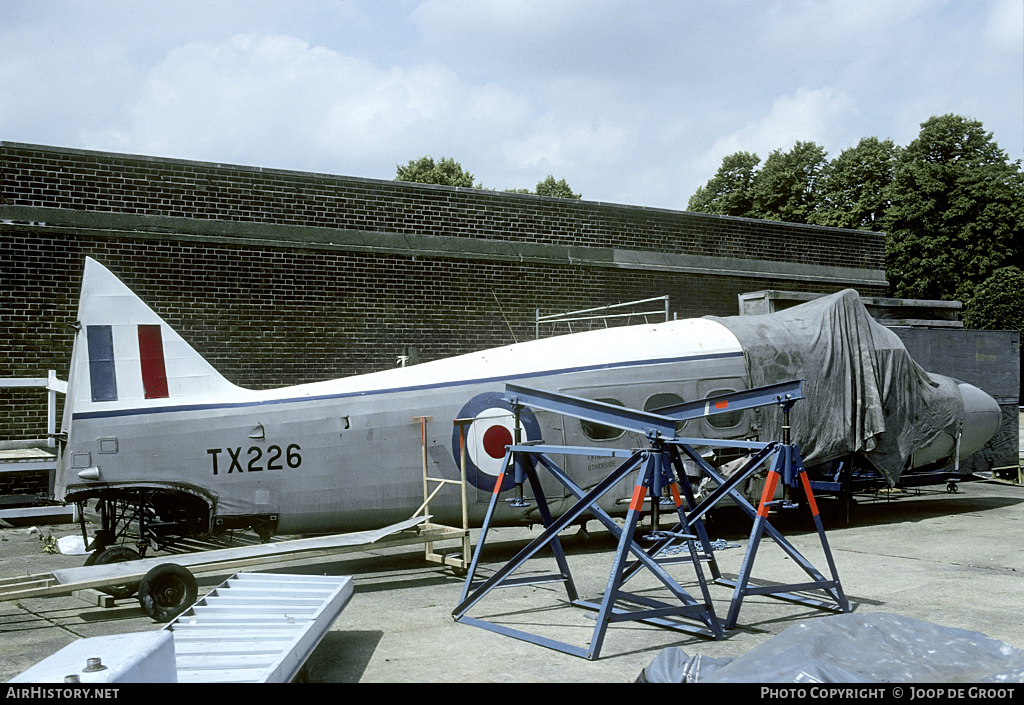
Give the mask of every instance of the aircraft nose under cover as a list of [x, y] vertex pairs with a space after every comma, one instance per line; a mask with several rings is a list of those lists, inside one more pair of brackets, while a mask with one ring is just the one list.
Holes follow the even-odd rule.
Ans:
[[964, 418], [959, 457], [964, 459], [983, 447], [999, 430], [1001, 423], [1001, 410], [997, 402], [989, 395], [975, 386], [965, 383], [958, 383], [963, 398], [964, 412]]
[[[822, 463], [858, 451], [891, 482], [896, 483], [914, 452], [931, 444], [943, 432], [954, 438], [963, 427], [962, 449], [968, 443], [977, 450], [998, 430], [998, 407], [993, 399], [976, 387], [966, 391], [950, 378], [928, 373], [912, 360], [897, 335], [872, 319], [854, 290], [846, 290], [774, 314], [755, 316], [709, 317], [727, 327], [740, 342], [747, 357], [751, 386], [761, 386], [798, 378], [804, 380], [804, 399], [792, 407], [793, 436], [807, 465]], [[768, 407], [762, 415], [762, 438], [780, 438], [782, 422], [780, 410]]]

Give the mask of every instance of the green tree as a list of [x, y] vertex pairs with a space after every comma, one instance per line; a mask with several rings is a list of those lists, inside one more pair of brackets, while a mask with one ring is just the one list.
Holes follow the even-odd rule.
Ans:
[[1019, 162], [1011, 162], [989, 133], [985, 132], [980, 122], [955, 115], [946, 115], [923, 122], [919, 136], [901, 152], [890, 191], [891, 205], [885, 216], [887, 273], [894, 296], [908, 298], [973, 300], [973, 289], [1002, 267], [1022, 264], [1019, 240], [1024, 233], [1024, 185]]
[[525, 188], [506, 188], [503, 192], [531, 195], [537, 195], [562, 198], [577, 199], [581, 199], [581, 194], [573, 193], [567, 182], [563, 179], [556, 181], [551, 174], [547, 178], [537, 184], [536, 191], [532, 191]]
[[575, 199], [581, 199], [581, 194], [574, 194], [564, 178], [556, 182], [553, 175], [548, 175], [545, 179], [536, 185], [536, 195], [562, 198]]
[[1014, 265], [995, 270], [991, 276], [974, 288], [971, 298], [965, 302], [963, 317], [965, 327], [975, 329], [1024, 331], [1024, 271]]
[[789, 152], [773, 151], [757, 174], [751, 188], [753, 217], [762, 219], [804, 223], [812, 222], [818, 206], [822, 175], [828, 162], [824, 148], [812, 142], [798, 142]]
[[471, 188], [481, 188], [474, 185], [474, 177], [471, 173], [464, 171], [461, 165], [452, 158], [442, 158], [438, 163], [430, 156], [424, 156], [417, 160], [410, 160], [406, 166], [397, 165], [397, 171], [396, 180], [417, 183], [422, 183]]
[[881, 228], [881, 220], [889, 205], [889, 187], [894, 177], [899, 149], [891, 140], [880, 140], [876, 137], [861, 139], [857, 146], [843, 151], [825, 167], [821, 183], [817, 209], [812, 221], [822, 226], [872, 230]]
[[699, 187], [697, 191], [688, 201], [687, 210], [697, 212], [744, 217], [753, 217], [753, 204], [751, 189], [760, 159], [756, 154], [745, 152], [737, 152], [723, 158], [722, 164], [712, 179], [704, 187]]

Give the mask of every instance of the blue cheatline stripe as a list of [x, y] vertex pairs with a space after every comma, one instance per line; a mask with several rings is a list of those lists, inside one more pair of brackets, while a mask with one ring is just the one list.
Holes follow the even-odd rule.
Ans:
[[112, 337], [112, 327], [108, 325], [92, 326], [87, 326], [90, 377], [92, 401], [114, 401], [118, 400]]
[[744, 357], [742, 352], [730, 352], [698, 355], [673, 358], [641, 360], [557, 369], [545, 371], [441, 382], [437, 383], [399, 387], [374, 389], [301, 397], [249, 401], [152, 407], [73, 413], [73, 419], [105, 418], [151, 414], [220, 409], [228, 409], [323, 401], [353, 397], [359, 397], [474, 385], [545, 377], [576, 372], [633, 367], [648, 365]]

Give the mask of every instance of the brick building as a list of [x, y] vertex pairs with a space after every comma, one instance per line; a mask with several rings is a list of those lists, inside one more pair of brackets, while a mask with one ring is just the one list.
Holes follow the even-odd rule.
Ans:
[[[406, 346], [416, 346], [421, 362], [533, 338], [535, 315], [668, 295], [673, 316], [736, 315], [738, 294], [768, 288], [828, 293], [852, 286], [869, 297], [886, 294], [883, 235], [875, 233], [498, 192], [0, 142], [1, 377], [40, 377], [53, 368], [66, 380], [83, 260], [89, 255], [110, 268], [231, 381], [253, 389], [302, 383], [391, 368]], [[0, 438], [38, 438], [44, 427], [45, 394], [0, 389]]]

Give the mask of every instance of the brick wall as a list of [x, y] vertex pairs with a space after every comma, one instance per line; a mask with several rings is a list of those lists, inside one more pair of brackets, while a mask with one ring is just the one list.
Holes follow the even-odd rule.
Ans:
[[38, 495], [47, 496], [49, 492], [49, 477], [47, 472], [39, 471], [15, 472], [0, 473], [0, 497], [10, 495], [17, 495], [28, 498], [26, 503], [31, 503]]
[[[37, 377], [54, 368], [66, 380], [83, 260], [89, 255], [110, 268], [231, 381], [252, 389], [302, 383], [393, 367], [404, 346], [417, 346], [421, 362], [533, 338], [535, 309], [550, 313], [669, 294], [673, 315], [736, 315], [738, 293], [795, 286], [771, 272], [793, 266], [850, 267], [877, 272], [883, 269], [884, 245], [879, 234], [501, 193], [0, 143], [0, 241], [2, 252], [0, 376]], [[573, 253], [610, 253], [633, 250], [649, 257], [681, 255], [768, 262], [762, 275], [615, 267]], [[40, 437], [44, 428], [45, 395], [0, 390], [0, 439]], [[374, 250], [374, 241], [405, 236], [430, 236], [451, 253]], [[530, 261], [500, 255], [502, 243], [565, 248], [566, 256]], [[800, 290], [829, 293], [849, 285], [841, 277], [804, 277]], [[258, 243], [249, 236], [251, 228], [287, 225], [288, 243], [271, 234]], [[369, 244], [359, 249], [334, 245], [334, 234], [357, 233]], [[858, 286], [865, 295], [885, 295], [884, 282]], [[111, 214], [129, 219], [95, 221], [94, 214]], [[147, 217], [143, 234], [134, 218]], [[200, 233], [191, 224], [201, 221], [208, 227]]]
[[884, 270], [884, 250], [878, 234], [682, 212], [456, 188], [99, 153], [1, 143], [3, 204], [105, 211], [227, 221], [275, 223], [406, 234], [438, 235], [588, 247], [605, 247], [831, 265], [857, 262], [860, 267]]

